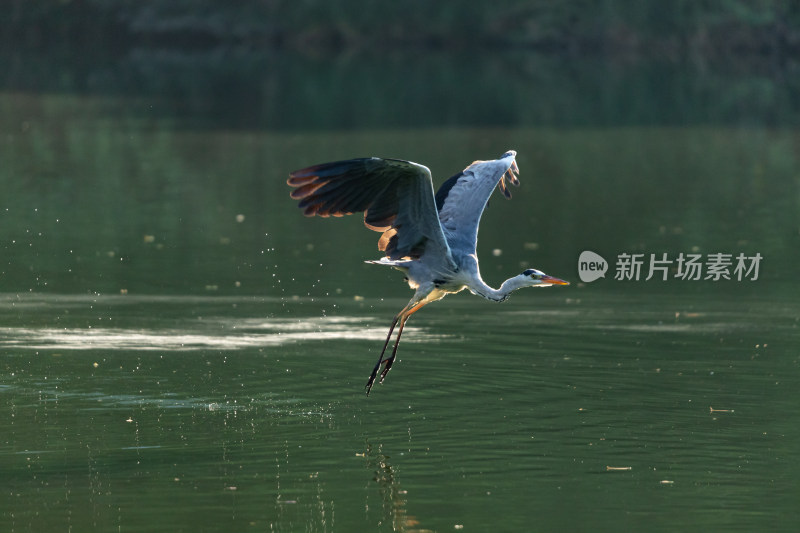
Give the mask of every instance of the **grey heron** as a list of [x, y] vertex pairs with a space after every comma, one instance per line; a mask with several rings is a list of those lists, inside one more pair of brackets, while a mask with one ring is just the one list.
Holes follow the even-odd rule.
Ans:
[[[395, 360], [402, 331], [408, 318], [424, 306], [447, 295], [467, 289], [474, 294], [495, 302], [505, 301], [513, 291], [525, 287], [543, 287], [569, 284], [535, 269], [528, 269], [502, 283], [499, 289], [490, 288], [481, 278], [476, 249], [480, 218], [495, 187], [499, 188], [506, 198], [511, 198], [508, 183], [519, 187], [519, 168], [515, 160], [516, 152], [511, 149], [495, 160], [476, 161], [444, 182], [435, 195], [430, 170], [425, 166], [409, 161], [372, 157], [324, 163], [292, 172], [287, 182], [294, 190], [290, 193], [306, 216], [338, 217], [364, 211], [364, 223], [368, 229], [382, 233], [377, 247], [385, 256], [367, 263], [389, 266], [404, 272], [409, 286], [416, 291], [408, 304], [394, 317], [379, 358], [365, 386], [368, 396], [382, 364], [380, 379], [382, 383]], [[396, 325], [398, 329], [391, 355], [383, 359]]]

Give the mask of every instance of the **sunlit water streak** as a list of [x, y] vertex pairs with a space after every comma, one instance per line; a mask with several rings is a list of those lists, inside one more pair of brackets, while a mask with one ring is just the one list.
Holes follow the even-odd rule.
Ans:
[[[0, 347], [10, 347], [26, 349], [91, 350], [182, 351], [214, 349], [225, 350], [237, 350], [311, 341], [360, 340], [375, 341], [385, 340], [386, 332], [375, 327], [363, 329], [376, 321], [370, 318], [340, 316], [306, 319], [244, 319], [233, 324], [231, 320], [217, 321], [218, 325], [230, 324], [225, 333], [203, 334], [183, 329], [136, 330], [132, 329], [95, 327], [87, 328], [0, 328]], [[416, 328], [410, 327], [406, 329], [405, 341], [426, 342], [443, 336], [426, 334]], [[204, 329], [219, 330], [212, 320], [204, 322]], [[247, 333], [253, 330], [268, 330], [272, 333]]]

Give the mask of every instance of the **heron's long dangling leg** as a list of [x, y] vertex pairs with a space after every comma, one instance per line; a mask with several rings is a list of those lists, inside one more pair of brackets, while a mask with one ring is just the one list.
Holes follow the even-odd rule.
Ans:
[[400, 319], [399, 324], [399, 328], [391, 356], [385, 360], [386, 365], [381, 373], [379, 383], [382, 383], [386, 375], [392, 366], [395, 359], [399, 343], [400, 337], [401, 336], [406, 322], [410, 316], [412, 314], [430, 302], [423, 300], [408, 310]]
[[405, 316], [400, 319], [399, 323], [399, 327], [398, 331], [391, 356], [385, 360], [380, 362], [385, 363], [384, 368], [380, 375], [379, 383], [383, 382], [395, 359], [399, 343], [400, 337], [402, 334], [407, 317]]
[[[408, 303], [394, 318], [379, 358], [377, 363], [372, 372], [365, 387], [368, 396], [375, 380], [381, 364], [386, 363], [386, 366], [381, 374], [381, 383], [395, 360], [400, 337], [405, 323], [409, 316], [428, 303], [440, 299], [444, 296], [444, 292], [434, 291], [435, 286], [431, 283], [418, 288], [414, 296]], [[392, 354], [388, 359], [384, 360], [383, 358], [394, 329], [399, 321], [400, 327], [395, 342]]]
[[383, 363], [383, 356], [388, 346], [391, 336], [396, 325], [401, 315], [397, 314], [394, 319], [389, 330], [386, 340], [377, 362], [365, 387], [368, 396], [376, 377], [381, 364]]
[[[379, 358], [371, 374], [365, 387], [368, 396], [373, 385], [380, 367], [385, 361], [383, 357], [387, 348], [396, 324], [400, 321], [401, 325], [400, 331], [402, 329], [402, 325], [405, 321], [405, 317], [413, 307], [420, 303], [420, 298], [417, 293], [409, 302], [394, 318]], [[399, 340], [399, 333], [398, 336], [398, 340], [396, 341], [394, 346], [392, 360], [394, 359], [394, 354], [397, 350], [397, 343]]]

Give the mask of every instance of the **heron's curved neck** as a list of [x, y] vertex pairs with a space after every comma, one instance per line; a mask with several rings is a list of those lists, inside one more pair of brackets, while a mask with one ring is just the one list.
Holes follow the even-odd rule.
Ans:
[[505, 280], [499, 289], [495, 289], [486, 284], [481, 278], [473, 279], [473, 283], [469, 285], [469, 289], [475, 294], [489, 300], [497, 302], [503, 302], [515, 291], [525, 286], [525, 278], [522, 276], [516, 276]]

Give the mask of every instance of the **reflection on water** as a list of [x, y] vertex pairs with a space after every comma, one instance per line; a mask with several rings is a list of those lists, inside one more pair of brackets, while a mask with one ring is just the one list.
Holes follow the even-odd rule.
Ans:
[[[382, 453], [382, 446], [378, 445], [376, 449], [367, 443], [366, 451], [363, 455], [367, 458], [367, 465], [374, 470], [374, 480], [378, 485], [382, 503], [382, 511], [384, 518], [381, 523], [390, 524], [393, 531], [408, 532], [408, 533], [429, 531], [422, 527], [418, 519], [414, 516], [409, 514], [408, 507], [408, 491], [401, 488], [396, 470], [391, 464], [391, 458]], [[456, 524], [457, 529], [461, 528]]]

